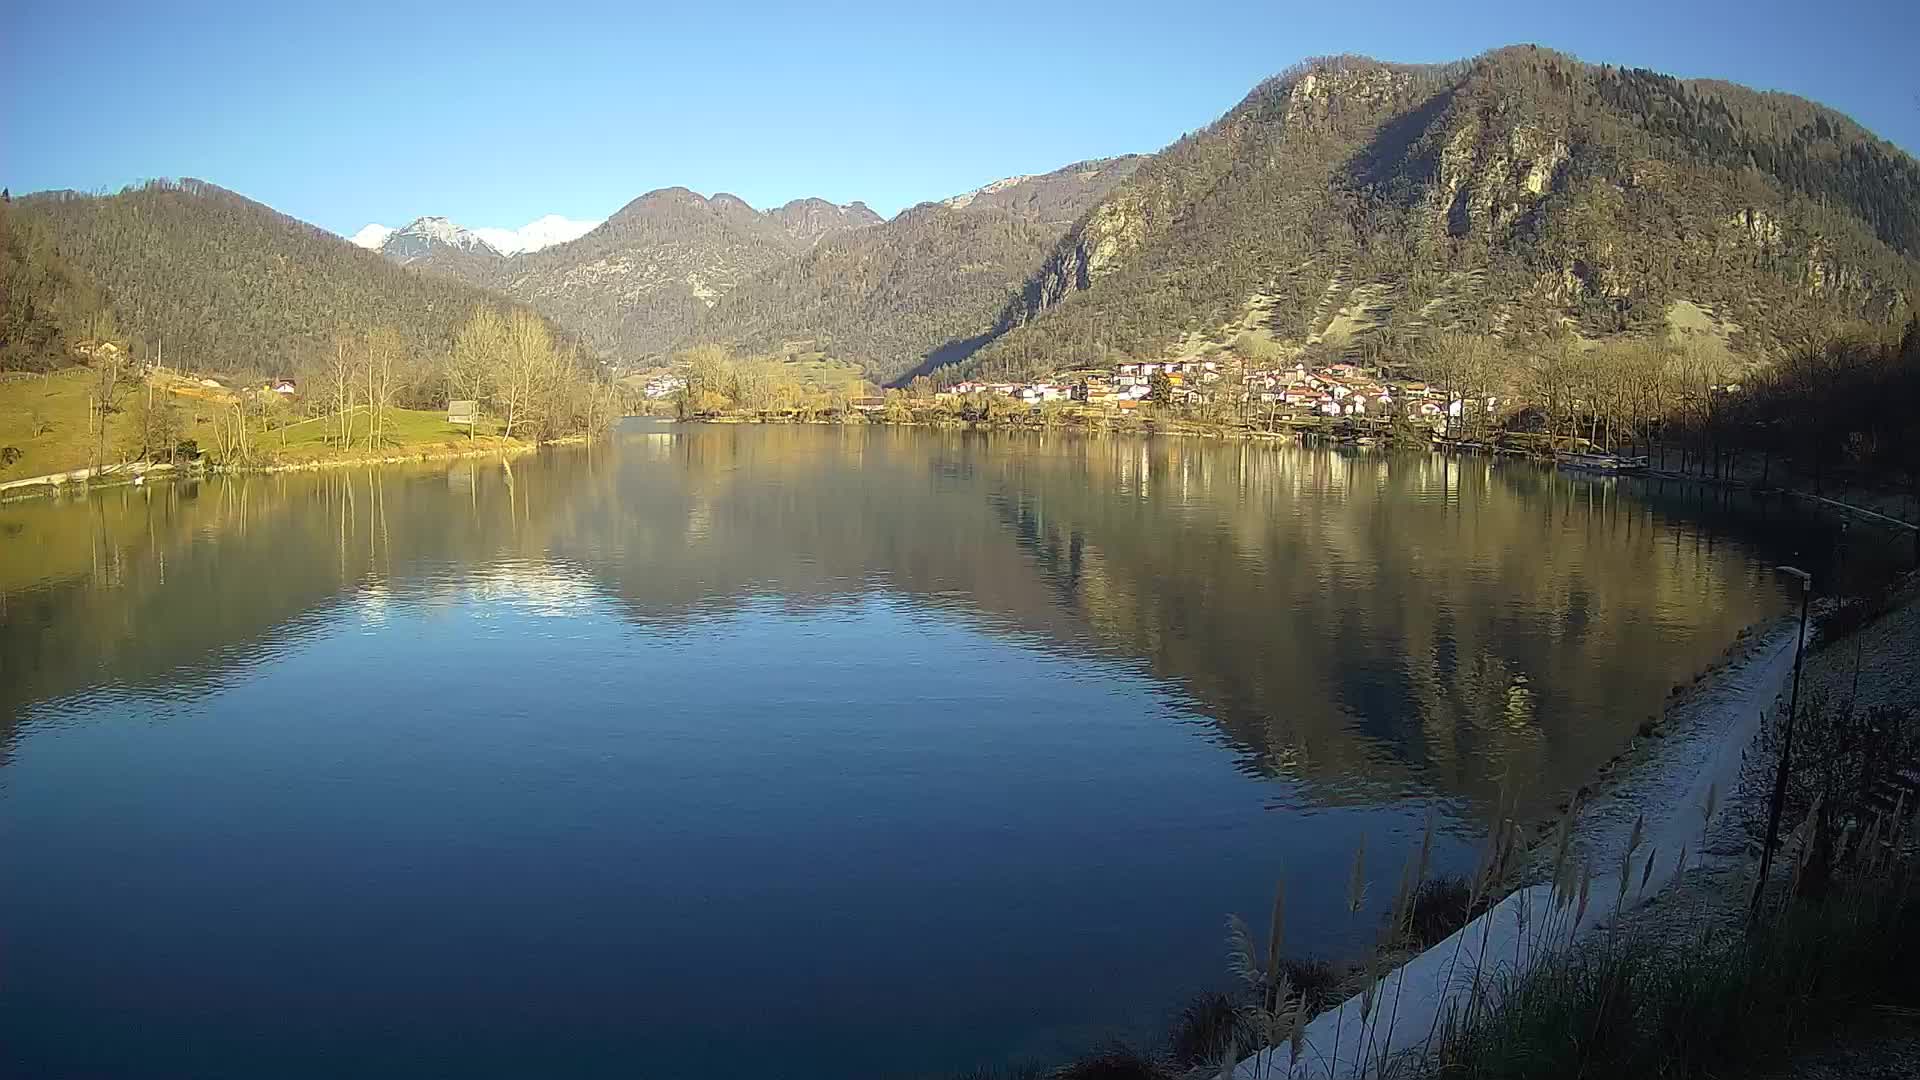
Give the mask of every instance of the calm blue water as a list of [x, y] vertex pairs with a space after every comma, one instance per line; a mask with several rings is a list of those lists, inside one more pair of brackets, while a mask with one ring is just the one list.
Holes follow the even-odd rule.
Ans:
[[[1747, 623], [1783, 607], [1771, 562], [1825, 543], [1817, 528], [1480, 459], [1347, 457], [1296, 448], [800, 428], [673, 428], [635, 422], [611, 444], [515, 461], [221, 481], [0, 507], [0, 1059], [14, 1075], [843, 1077], [937, 1075], [976, 1063], [1056, 1059], [1110, 1037], [1150, 1038], [1188, 992], [1225, 985], [1224, 915], [1265, 911], [1276, 875], [1288, 876], [1292, 951], [1339, 957], [1368, 942], [1427, 812], [1441, 817], [1443, 866], [1464, 867], [1506, 776], [1526, 809], [1539, 809], [1621, 747], [1637, 722]], [[1350, 852], [1364, 834], [1374, 891], [1359, 919], [1341, 910]]]

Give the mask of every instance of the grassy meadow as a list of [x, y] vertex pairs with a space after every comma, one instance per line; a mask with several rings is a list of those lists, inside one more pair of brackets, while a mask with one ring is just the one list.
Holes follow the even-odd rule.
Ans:
[[[144, 447], [156, 462], [168, 459], [169, 428], [175, 443], [190, 444], [220, 461], [238, 391], [161, 375], [151, 385], [137, 381], [120, 386], [102, 440], [90, 403], [95, 387], [95, 373], [88, 367], [73, 367], [45, 375], [5, 376], [0, 390], [0, 483], [89, 467], [139, 459]], [[340, 423], [333, 417], [301, 418], [298, 402], [275, 402], [247, 427], [254, 465], [295, 465], [371, 457], [428, 454], [518, 446], [520, 441], [501, 438], [497, 420], [484, 419], [473, 436], [447, 422], [445, 411], [391, 408], [382, 411], [382, 433], [377, 447], [366, 444], [371, 419], [365, 406], [354, 411], [351, 445], [340, 445]]]

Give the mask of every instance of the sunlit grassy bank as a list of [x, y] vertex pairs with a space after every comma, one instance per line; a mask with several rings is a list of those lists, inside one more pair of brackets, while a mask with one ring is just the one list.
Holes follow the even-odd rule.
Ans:
[[381, 409], [377, 438], [371, 437], [374, 415], [364, 406], [353, 410], [346, 425], [336, 416], [300, 418], [294, 404], [274, 399], [242, 416], [234, 408], [242, 393], [261, 393], [198, 385], [188, 380], [166, 376], [117, 388], [110, 409], [97, 410], [98, 382], [91, 368], [75, 367], [44, 375], [9, 376], [0, 385], [0, 483], [134, 461], [184, 464], [195, 461], [217, 467], [280, 467], [413, 456], [437, 456], [522, 447], [526, 442], [501, 436], [499, 421], [483, 418], [474, 432], [449, 423], [444, 410]]

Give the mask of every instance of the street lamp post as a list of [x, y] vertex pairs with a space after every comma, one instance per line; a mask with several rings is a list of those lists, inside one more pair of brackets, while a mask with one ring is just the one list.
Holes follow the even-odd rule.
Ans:
[[1750, 924], [1757, 921], [1763, 894], [1769, 877], [1787, 791], [1804, 649], [1807, 636], [1807, 625], [1812, 582], [1811, 574], [1796, 567], [1781, 565], [1778, 570], [1799, 579], [1802, 585], [1802, 601], [1789, 712], [1786, 718], [1775, 783], [1770, 802], [1766, 838], [1760, 870], [1751, 902], [1749, 917]]

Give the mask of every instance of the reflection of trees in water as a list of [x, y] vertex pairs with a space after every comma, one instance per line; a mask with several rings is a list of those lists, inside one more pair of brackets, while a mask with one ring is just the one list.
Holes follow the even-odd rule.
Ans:
[[1057, 598], [1083, 612], [1095, 635], [1118, 651], [1146, 657], [1157, 674], [1182, 682], [1215, 713], [1243, 768], [1373, 789], [1419, 783], [1490, 798], [1504, 772], [1536, 795], [1575, 781], [1616, 748], [1672, 681], [1718, 651], [1740, 626], [1767, 609], [1761, 571], [1742, 558], [1721, 558], [1712, 537], [1655, 515], [1648, 506], [1550, 472], [1478, 459], [1349, 457], [1300, 449], [1116, 440], [1075, 457], [1013, 454], [1000, 459], [996, 505], [1005, 529], [1033, 552]]
[[1680, 667], [1715, 651], [1766, 595], [1745, 563], [1719, 552], [1714, 537], [1607, 486], [1481, 459], [1351, 456], [1292, 448], [1163, 440], [846, 428], [716, 427], [626, 429], [611, 445], [502, 462], [483, 459], [414, 468], [240, 477], [0, 510], [8, 556], [0, 590], [0, 654], [20, 676], [0, 691], [2, 713], [112, 680], [169, 693], [198, 693], [323, 624], [335, 604], [431, 605], [511, 592], [562, 609], [597, 591], [634, 623], [669, 630], [753, 600], [813, 610], [888, 589], [1025, 639], [1141, 660], [1201, 701], [1244, 770], [1334, 785], [1328, 797], [1420, 785], [1485, 795], [1503, 769], [1548, 788], [1612, 752]]
[[7, 543], [0, 597], [0, 652], [10, 673], [0, 690], [0, 722], [10, 727], [23, 705], [111, 682], [175, 696], [210, 691], [231, 669], [255, 666], [320, 623], [329, 607], [355, 595], [384, 593], [399, 603], [431, 603], [457, 589], [463, 576], [452, 567], [482, 566], [515, 553], [524, 538], [512, 495], [498, 483], [481, 483], [459, 500], [449, 499], [449, 472], [444, 466], [241, 476], [108, 490], [64, 503], [21, 504], [0, 511], [0, 518], [19, 529]]

